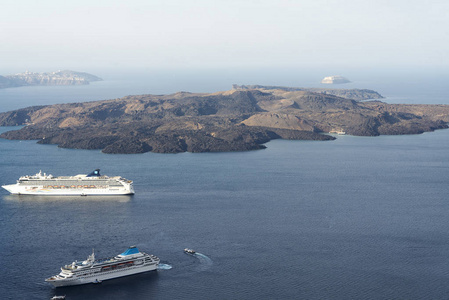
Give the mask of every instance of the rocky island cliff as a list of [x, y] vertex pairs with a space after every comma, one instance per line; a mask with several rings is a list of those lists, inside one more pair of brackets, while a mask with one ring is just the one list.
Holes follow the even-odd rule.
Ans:
[[94, 81], [101, 81], [101, 78], [91, 74], [82, 72], [78, 72], [67, 70], [60, 71], [45, 73], [27, 72], [4, 76], [0, 76], [0, 88], [18, 87], [22, 86], [39, 85], [86, 85]]
[[332, 95], [348, 99], [360, 101], [365, 100], [376, 99], [380, 99], [385, 98], [377, 92], [372, 90], [366, 89], [348, 89], [326, 88], [307, 88], [291, 87], [275, 86], [253, 85], [240, 85], [234, 84], [232, 89], [239, 90], [251, 90], [255, 89], [262, 90], [272, 90], [295, 91], [301, 91]]
[[341, 129], [350, 135], [375, 136], [383, 134], [415, 134], [449, 127], [449, 105], [420, 105], [388, 104], [378, 101], [358, 101], [337, 96], [321, 91], [298, 90], [285, 88], [234, 86], [233, 90], [206, 94], [182, 92], [169, 95], [148, 95], [130, 96], [113, 100], [31, 107], [0, 114], [0, 126], [27, 125], [21, 129], [3, 133], [0, 137], [9, 139], [34, 140], [44, 144], [56, 144], [60, 147], [83, 149], [100, 149], [106, 153], [141, 153], [150, 151], [163, 153], [225, 151], [243, 151], [266, 148], [263, 144], [273, 139], [322, 140], [333, 140], [333, 136], [322, 134]]

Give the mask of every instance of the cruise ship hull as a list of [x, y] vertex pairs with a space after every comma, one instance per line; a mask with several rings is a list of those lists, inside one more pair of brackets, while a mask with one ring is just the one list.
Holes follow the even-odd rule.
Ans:
[[94, 252], [84, 261], [75, 261], [68, 265], [63, 266], [59, 274], [46, 279], [45, 281], [56, 287], [79, 285], [91, 283], [98, 283], [102, 281], [146, 272], [156, 270], [160, 261], [158, 257], [139, 251], [135, 246], [131, 246], [124, 252], [114, 257], [96, 260]]
[[77, 189], [57, 189], [53, 188], [51, 189], [40, 186], [21, 186], [18, 184], [14, 184], [10, 185], [5, 185], [1, 187], [6, 190], [12, 194], [21, 195], [35, 195], [74, 196], [83, 196], [118, 195], [134, 195], [134, 190], [132, 186], [128, 188], [106, 189], [85, 189], [81, 188]]
[[100, 170], [98, 169], [87, 175], [63, 176], [57, 177], [40, 172], [33, 176], [24, 176], [20, 177], [16, 184], [3, 185], [2, 187], [12, 194], [21, 195], [47, 195], [64, 196], [111, 195], [130, 195], [134, 194], [133, 182], [119, 176], [111, 177], [100, 175]]
[[118, 278], [156, 270], [158, 264], [154, 262], [154, 264], [142, 266], [130, 267], [125, 270], [118, 270], [106, 272], [102, 272], [101, 274], [93, 274], [83, 277], [65, 278], [67, 279], [47, 281], [55, 287], [71, 286], [75, 285], [79, 285], [93, 283], [97, 283], [106, 280]]

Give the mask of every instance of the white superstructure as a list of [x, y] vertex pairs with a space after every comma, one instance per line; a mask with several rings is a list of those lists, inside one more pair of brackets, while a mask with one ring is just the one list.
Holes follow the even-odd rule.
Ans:
[[61, 267], [61, 271], [59, 274], [46, 279], [44, 280], [56, 287], [76, 285], [91, 283], [99, 283], [106, 280], [131, 275], [149, 271], [156, 270], [160, 261], [158, 257], [140, 251], [134, 246], [130, 247], [124, 252], [114, 257], [104, 259], [96, 260], [93, 252], [87, 259], [81, 262], [76, 261], [71, 264]]
[[12, 194], [35, 195], [122, 195], [129, 195], [134, 194], [133, 182], [119, 176], [111, 177], [100, 175], [100, 170], [98, 169], [87, 175], [65, 176], [57, 176], [57, 177], [40, 172], [33, 176], [24, 176], [20, 177], [16, 184], [7, 185], [1, 186]]

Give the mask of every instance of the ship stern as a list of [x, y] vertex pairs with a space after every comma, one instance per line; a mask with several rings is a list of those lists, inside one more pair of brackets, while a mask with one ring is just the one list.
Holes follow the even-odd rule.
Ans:
[[134, 195], [135, 193], [133, 185], [133, 183], [131, 183], [129, 187], [129, 189], [130, 195]]

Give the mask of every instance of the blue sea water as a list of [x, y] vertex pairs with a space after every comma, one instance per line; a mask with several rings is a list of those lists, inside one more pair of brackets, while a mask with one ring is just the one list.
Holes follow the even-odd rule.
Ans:
[[[0, 292], [2, 299], [47, 299], [56, 294], [67, 295], [67, 299], [413, 299], [449, 299], [449, 205], [448, 196], [449, 162], [447, 152], [449, 145], [449, 129], [419, 135], [368, 137], [339, 136], [336, 141], [270, 141], [265, 150], [232, 153], [107, 155], [95, 150], [62, 149], [52, 145], [40, 145], [32, 141], [0, 140], [0, 184], [14, 183], [19, 176], [43, 171], [55, 175], [81, 174], [99, 167], [106, 175], [119, 175], [134, 180], [136, 192], [134, 196], [108, 197], [72, 197], [14, 196], [0, 190]], [[123, 80], [119, 78], [82, 87], [37, 87], [0, 90], [1, 112], [19, 106], [115, 98], [129, 94], [174, 92], [178, 90], [203, 91], [229, 89], [221, 82], [199, 76], [179, 81], [179, 88], [163, 83], [166, 76], [149, 83]], [[162, 264], [158, 271], [104, 282], [100, 284], [55, 289], [44, 282], [45, 278], [57, 274], [61, 265], [86, 258], [94, 248], [98, 258], [122, 253], [129, 245], [137, 245], [141, 250], [159, 256]], [[436, 84], [433, 80], [424, 84], [429, 89], [413, 87], [416, 98], [410, 97], [410, 103], [449, 103], [444, 94], [446, 87], [429, 88]], [[386, 101], [408, 98], [412, 92], [401, 84], [395, 89], [387, 87], [392, 83], [372, 80], [372, 84], [385, 88]], [[197, 250], [198, 255], [186, 255], [182, 250], [187, 247]], [[273, 85], [294, 85], [285, 80], [277, 78]], [[369, 80], [350, 85], [368, 88]], [[312, 85], [315, 78], [304, 77]], [[268, 82], [232, 82], [266, 84]], [[2, 127], [1, 132], [13, 129]]]

